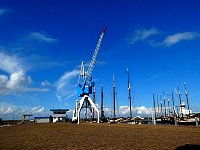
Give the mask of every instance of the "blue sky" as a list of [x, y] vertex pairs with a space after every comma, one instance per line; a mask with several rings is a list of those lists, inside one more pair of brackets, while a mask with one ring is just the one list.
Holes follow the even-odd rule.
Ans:
[[[200, 2], [195, 0], [188, 1], [150, 0], [137, 1], [135, 0], [96, 1], [43, 0], [26, 1], [22, 0], [14, 2], [7, 0], [0, 0], [0, 61], [0, 117], [6, 118], [17, 117], [24, 113], [31, 113], [42, 116], [50, 114], [49, 109], [54, 108], [69, 108], [71, 111], [75, 106], [75, 100], [80, 98], [76, 96], [76, 89], [81, 61], [84, 60], [87, 65], [90, 61], [103, 26], [107, 26], [107, 30], [101, 47], [93, 73], [93, 79], [96, 83], [97, 104], [100, 104], [100, 86], [104, 85], [105, 105], [106, 108], [112, 108], [112, 76], [115, 75], [117, 90], [117, 106], [122, 115], [128, 114], [127, 75], [126, 68], [129, 67], [132, 90], [132, 96], [134, 96], [133, 107], [137, 107], [139, 113], [142, 108], [142, 113], [149, 113], [152, 106], [152, 94], [160, 95], [164, 89], [166, 93], [171, 93], [180, 83], [181, 95], [185, 101], [184, 87], [183, 82], [185, 81], [188, 87], [190, 101], [193, 111], [200, 111], [200, 104], [199, 100], [200, 94], [200, 41], [200, 10], [199, 12]], [[178, 98], [175, 94], [176, 105], [178, 105]]]

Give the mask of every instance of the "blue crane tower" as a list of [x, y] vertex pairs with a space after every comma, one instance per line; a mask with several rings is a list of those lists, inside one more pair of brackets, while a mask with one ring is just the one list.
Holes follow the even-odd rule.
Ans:
[[72, 121], [77, 121], [78, 125], [80, 122], [80, 112], [83, 106], [84, 102], [88, 102], [90, 105], [97, 113], [98, 120], [97, 121], [99, 124], [99, 111], [98, 109], [91, 98], [90, 99], [89, 95], [92, 94], [92, 90], [94, 86], [94, 82], [92, 82], [92, 74], [96, 61], [96, 59], [98, 55], [101, 45], [106, 29], [106, 27], [104, 27], [102, 31], [97, 44], [87, 71], [85, 71], [84, 60], [83, 62], [82, 60], [80, 73], [78, 81], [77, 93], [79, 97], [82, 97], [79, 103], [78, 99], [76, 102], [76, 107], [73, 113]]

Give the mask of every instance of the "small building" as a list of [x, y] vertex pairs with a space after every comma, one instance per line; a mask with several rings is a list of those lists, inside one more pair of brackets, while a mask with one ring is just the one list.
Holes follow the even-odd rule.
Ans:
[[185, 102], [182, 102], [180, 106], [180, 113], [185, 116], [186, 115], [188, 115], [192, 114], [192, 110], [190, 110], [186, 109], [186, 107]]
[[69, 111], [69, 109], [51, 109], [49, 110], [53, 112], [52, 116], [53, 120], [53, 122], [66, 122], [68, 117], [67, 116], [67, 111]]
[[49, 123], [50, 121], [50, 117], [34, 117], [35, 119], [35, 123]]

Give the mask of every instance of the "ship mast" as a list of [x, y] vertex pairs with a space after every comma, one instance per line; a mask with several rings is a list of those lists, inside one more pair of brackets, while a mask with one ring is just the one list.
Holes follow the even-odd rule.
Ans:
[[177, 84], [178, 88], [178, 95], [180, 103], [180, 107], [181, 111], [180, 114], [182, 117], [182, 110], [181, 103], [182, 103], [180, 91], [179, 84]]
[[115, 111], [116, 107], [115, 109], [116, 103], [116, 86], [114, 77], [114, 73], [113, 76], [113, 116], [115, 121], [116, 115]]
[[158, 113], [157, 113], [159, 116], [159, 105], [158, 94], [157, 97], [157, 101]]
[[185, 91], [187, 102], [189, 114], [190, 116], [190, 111], [189, 102], [188, 93], [186, 83], [184, 82]]
[[131, 95], [131, 86], [130, 82], [129, 71], [127, 67], [128, 82], [128, 96], [130, 109], [130, 118], [132, 118], [132, 108]]
[[175, 113], [175, 109], [174, 100], [173, 91], [172, 93], [172, 97], [173, 109], [174, 117], [176, 114]]
[[155, 98], [153, 93], [153, 100], [154, 112], [154, 119], [156, 119], [156, 113], [155, 102]]

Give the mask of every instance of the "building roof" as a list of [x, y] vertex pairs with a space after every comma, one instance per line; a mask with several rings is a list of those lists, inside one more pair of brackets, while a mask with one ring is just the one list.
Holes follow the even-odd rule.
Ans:
[[50, 111], [69, 111], [69, 109], [50, 109]]
[[33, 117], [36, 119], [44, 119], [49, 118], [51, 117]]

